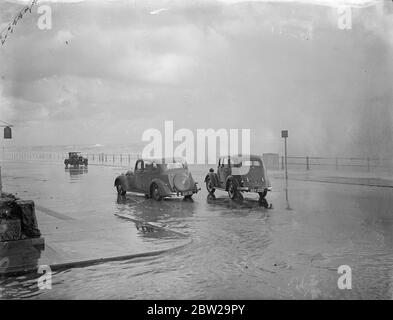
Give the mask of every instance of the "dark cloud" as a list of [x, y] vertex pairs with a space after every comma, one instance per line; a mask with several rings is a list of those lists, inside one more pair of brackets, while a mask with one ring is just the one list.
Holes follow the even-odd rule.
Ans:
[[[279, 151], [281, 147], [279, 134], [282, 127], [290, 130], [292, 154], [338, 154], [383, 153], [393, 149], [391, 110], [392, 98], [392, 41], [391, 13], [387, 7], [382, 18], [373, 7], [353, 10], [353, 29], [344, 31], [337, 28], [337, 13], [335, 9], [302, 4], [241, 3], [230, 5], [219, 2], [193, 2], [173, 1], [155, 5], [146, 2], [134, 4], [119, 2], [105, 3], [52, 4], [53, 30], [41, 31], [36, 26], [37, 13], [27, 16], [0, 50], [0, 60], [2, 118], [18, 123], [22, 128], [14, 142], [41, 144], [124, 142], [139, 141], [143, 130], [150, 127], [163, 128], [163, 120], [175, 120], [175, 128], [251, 128], [255, 150]], [[67, 136], [56, 133], [72, 127], [72, 133]], [[158, 14], [150, 14], [151, 10], [162, 8], [169, 9]], [[381, 137], [387, 137], [382, 145], [373, 143]], [[7, 18], [12, 10], [8, 5], [3, 18]]]

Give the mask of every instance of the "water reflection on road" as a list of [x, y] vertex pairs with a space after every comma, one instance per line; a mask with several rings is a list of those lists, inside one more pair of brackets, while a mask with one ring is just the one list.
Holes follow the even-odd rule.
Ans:
[[78, 167], [72, 168], [74, 167], [68, 167], [70, 168], [65, 168], [64, 171], [69, 173], [70, 178], [70, 182], [77, 180], [80, 180], [80, 175], [87, 174], [88, 172], [88, 168], [86, 167]]
[[[68, 184], [75, 184], [75, 190], [65, 190], [62, 199], [57, 201], [58, 209], [78, 192], [89, 198], [73, 205], [75, 212], [88, 203], [97, 215], [104, 214], [117, 215], [119, 220], [128, 218], [141, 224], [149, 223], [154, 227], [177, 231], [192, 239], [191, 243], [182, 249], [153, 257], [103, 264], [58, 272], [54, 275], [52, 291], [33, 291], [38, 298], [133, 298], [148, 299], [161, 298], [204, 299], [323, 298], [353, 299], [358, 298], [390, 298], [393, 291], [391, 283], [393, 260], [393, 223], [391, 190], [349, 185], [298, 181], [290, 181], [289, 188], [285, 188], [282, 179], [272, 178], [273, 190], [268, 196], [268, 200], [273, 203], [273, 209], [267, 209], [260, 205], [256, 196], [247, 195], [243, 201], [233, 201], [223, 192], [217, 192], [214, 199], [203, 190], [191, 201], [175, 198], [158, 202], [140, 195], [129, 193], [124, 197], [116, 197], [113, 186], [113, 179], [121, 170], [110, 168], [90, 167], [88, 171], [66, 172], [69, 176]], [[352, 267], [354, 275], [353, 289], [347, 292], [337, 289], [337, 267], [345, 263]], [[8, 279], [4, 284], [18, 296], [23, 296], [36, 276], [32, 275], [19, 279]], [[35, 187], [31, 194], [48, 199], [48, 189]], [[159, 241], [161, 236], [144, 231], [141, 226], [140, 237], [153, 237]], [[194, 173], [197, 181], [202, 182], [204, 171]]]

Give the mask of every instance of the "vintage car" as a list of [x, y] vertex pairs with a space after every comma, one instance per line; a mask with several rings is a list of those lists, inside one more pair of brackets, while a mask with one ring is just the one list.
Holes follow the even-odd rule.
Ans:
[[166, 197], [170, 197], [175, 195], [182, 196], [186, 199], [191, 199], [193, 194], [197, 193], [201, 189], [197, 185], [188, 169], [187, 163], [182, 159], [138, 159], [135, 165], [134, 171], [128, 171], [124, 174], [122, 174], [116, 178], [114, 184], [119, 195], [125, 195], [127, 191], [143, 193], [147, 196], [159, 201]]
[[74, 167], [82, 166], [82, 165], [86, 167], [88, 166], [88, 159], [83, 157], [80, 152], [69, 152], [69, 158], [64, 160], [64, 163], [67, 169], [69, 164], [70, 165]]
[[270, 182], [267, 175], [267, 171], [262, 159], [260, 156], [252, 155], [239, 155], [235, 156], [228, 156], [220, 157], [218, 162], [217, 171], [215, 173], [213, 168], [211, 168], [205, 178], [206, 188], [210, 195], [214, 195], [215, 190], [218, 189], [227, 191], [230, 198], [233, 199], [238, 198], [242, 199], [242, 192], [254, 192], [259, 194], [259, 200], [264, 206], [268, 206], [266, 199], [267, 192], [271, 190]]

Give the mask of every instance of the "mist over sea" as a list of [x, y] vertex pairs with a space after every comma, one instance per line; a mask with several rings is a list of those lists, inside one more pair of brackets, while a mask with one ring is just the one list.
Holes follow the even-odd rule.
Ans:
[[76, 152], [80, 152], [84, 154], [98, 154], [102, 153], [109, 154], [133, 154], [137, 153], [141, 154], [144, 146], [142, 143], [116, 144], [107, 144], [105, 145], [97, 143], [98, 144], [84, 144], [66, 145], [62, 145], [22, 146], [15, 146], [9, 145], [4, 147], [5, 152], [45, 152], [61, 153]]

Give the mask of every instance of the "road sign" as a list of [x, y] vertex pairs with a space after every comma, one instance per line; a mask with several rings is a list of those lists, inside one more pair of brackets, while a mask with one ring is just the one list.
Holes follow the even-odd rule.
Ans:
[[288, 136], [288, 130], [282, 130], [281, 132], [282, 138], [287, 138]]

